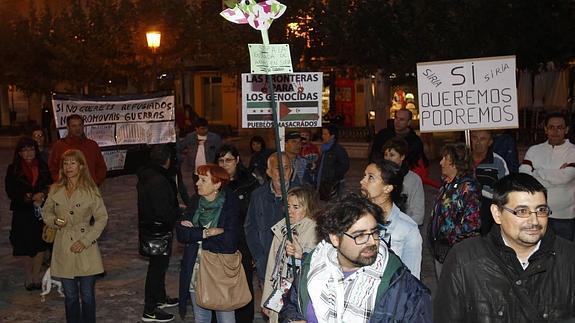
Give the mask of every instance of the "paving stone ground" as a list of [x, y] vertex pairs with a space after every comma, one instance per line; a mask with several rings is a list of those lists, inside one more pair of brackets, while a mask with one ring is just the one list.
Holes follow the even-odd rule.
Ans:
[[[144, 288], [147, 265], [146, 259], [138, 255], [137, 242], [136, 175], [126, 175], [107, 179], [102, 188], [103, 197], [109, 213], [109, 223], [99, 243], [107, 275], [96, 282], [97, 322], [140, 322], [144, 301]], [[28, 292], [24, 288], [23, 260], [12, 256], [12, 249], [8, 239], [11, 222], [11, 214], [7, 197], [2, 188], [0, 194], [0, 323], [9, 322], [52, 322], [57, 323], [65, 321], [63, 299], [54, 291], [46, 297], [45, 302], [41, 302], [39, 292]], [[173, 297], [177, 296], [179, 265], [182, 253], [181, 247], [176, 247], [167, 274], [167, 293]], [[426, 245], [423, 246], [422, 281], [433, 291], [436, 287], [433, 264]], [[350, 190], [358, 191], [366, 160], [354, 159], [347, 177], [347, 185]], [[3, 177], [11, 160], [13, 152], [9, 150], [0, 150], [0, 171]], [[430, 209], [436, 190], [426, 186], [426, 209]], [[438, 164], [433, 162], [431, 173], [438, 178]], [[264, 322], [258, 313], [255, 322]], [[176, 314], [176, 309], [168, 309], [168, 312]], [[186, 321], [193, 322], [191, 314]], [[184, 322], [178, 318], [173, 322]], [[259, 287], [257, 292], [256, 300], [259, 296]], [[191, 305], [188, 312], [192, 312]]]

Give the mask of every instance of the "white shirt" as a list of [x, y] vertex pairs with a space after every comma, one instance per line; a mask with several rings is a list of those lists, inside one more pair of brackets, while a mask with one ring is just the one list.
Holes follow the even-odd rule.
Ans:
[[[526, 258], [525, 260], [520, 259], [516, 252], [516, 256], [521, 265], [524, 270], [529, 266], [529, 258], [539, 249], [541, 242], [540, 240], [532, 251]], [[502, 238], [505, 245], [511, 248], [511, 247], [507, 242], [504, 236], [502, 234]]]
[[205, 151], [205, 147], [204, 145], [207, 139], [207, 135], [205, 136], [199, 136], [198, 134], [197, 138], [198, 142], [198, 146], [196, 155], [195, 160], [195, 168], [196, 166], [195, 172], [197, 175], [197, 170], [199, 166], [205, 165], [207, 164], [206, 160]]
[[[527, 152], [523, 162], [519, 169], [520, 172], [527, 173], [535, 177], [548, 191], [547, 201], [552, 211], [551, 218], [562, 219], [571, 219], [575, 218], [575, 146], [567, 140], [561, 145], [553, 146], [547, 142], [530, 147]], [[571, 164], [571, 166], [560, 168], [565, 164]], [[533, 165], [531, 166], [528, 161]]]

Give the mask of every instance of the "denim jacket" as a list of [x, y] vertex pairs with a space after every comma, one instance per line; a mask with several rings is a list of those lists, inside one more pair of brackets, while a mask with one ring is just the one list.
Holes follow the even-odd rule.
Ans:
[[389, 241], [386, 236], [390, 235], [391, 242], [389, 247], [403, 262], [415, 277], [420, 278], [420, 274], [422, 255], [422, 245], [423, 241], [417, 225], [409, 216], [403, 213], [394, 203], [391, 212], [387, 220], [390, 222], [387, 228], [386, 235], [384, 235], [384, 240]]

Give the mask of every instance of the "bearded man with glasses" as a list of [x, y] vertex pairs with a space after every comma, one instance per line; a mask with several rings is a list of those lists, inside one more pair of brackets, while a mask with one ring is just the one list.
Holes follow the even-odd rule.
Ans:
[[381, 208], [367, 199], [355, 194], [351, 194], [338, 201], [330, 204], [316, 216], [316, 229], [318, 236], [322, 240], [312, 252], [304, 256], [301, 269], [289, 292], [283, 298], [284, 305], [279, 316], [280, 322], [405, 322], [431, 322], [431, 307], [430, 292], [418, 279], [413, 276], [397, 256], [388, 250], [386, 243], [381, 242], [381, 227], [384, 219]]
[[495, 186], [491, 211], [496, 224], [486, 236], [467, 239], [454, 247], [447, 256], [438, 285], [438, 292], [434, 301], [434, 322], [572, 322], [575, 318], [575, 244], [556, 235], [552, 230], [548, 230], [548, 218], [552, 213], [547, 203], [547, 189], [531, 175], [520, 173], [503, 177]]

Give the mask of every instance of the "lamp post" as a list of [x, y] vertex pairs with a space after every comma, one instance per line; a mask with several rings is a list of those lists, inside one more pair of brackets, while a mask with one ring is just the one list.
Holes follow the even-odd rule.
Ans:
[[148, 31], [146, 34], [147, 44], [152, 53], [153, 64], [153, 90], [157, 90], [157, 51], [160, 46], [161, 38], [161, 34], [159, 31], [151, 30], [153, 31]]

